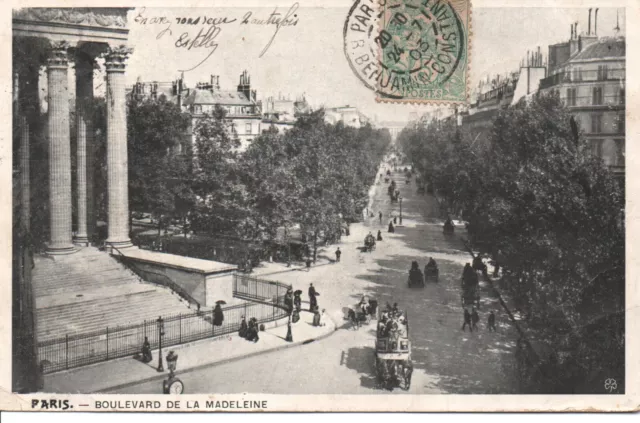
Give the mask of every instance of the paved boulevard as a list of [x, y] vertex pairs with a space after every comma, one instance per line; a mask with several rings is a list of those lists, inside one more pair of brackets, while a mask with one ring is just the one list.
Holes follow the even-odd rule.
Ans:
[[[356, 394], [390, 394], [375, 387], [374, 352], [375, 322], [356, 331], [343, 320], [342, 307], [358, 302], [363, 293], [377, 299], [381, 305], [397, 302], [400, 308], [408, 312], [413, 349], [414, 373], [409, 393], [420, 394], [454, 393], [461, 394], [498, 394], [517, 393], [517, 385], [512, 372], [516, 332], [495, 299], [491, 298], [486, 287], [482, 287], [481, 321], [479, 332], [461, 332], [460, 278], [463, 265], [471, 259], [464, 250], [460, 237], [465, 235], [458, 228], [454, 237], [444, 237], [437, 204], [433, 197], [416, 194], [415, 183], [406, 184], [401, 172], [392, 175], [401, 191], [404, 227], [397, 227], [395, 234], [387, 234], [387, 227], [391, 217], [399, 215], [399, 203], [390, 203], [384, 180], [372, 189], [370, 207], [375, 216], [358, 225], [352, 225], [351, 236], [342, 238], [342, 262], [318, 266], [309, 271], [281, 271], [263, 277], [292, 284], [306, 294], [310, 281], [320, 293], [319, 303], [341, 327], [330, 337], [304, 345], [180, 375], [190, 393]], [[424, 289], [407, 287], [408, 270], [412, 261], [417, 259], [422, 269], [430, 255], [437, 260], [440, 270], [440, 284], [428, 284]], [[380, 228], [384, 238], [373, 253], [362, 253], [359, 249], [366, 234], [371, 230], [375, 236]], [[158, 381], [126, 388], [118, 393], [157, 393]], [[486, 330], [486, 321], [490, 309], [497, 315], [498, 333], [491, 333]], [[334, 258], [335, 246], [330, 246], [320, 255]], [[397, 388], [392, 394], [408, 394]], [[379, 211], [384, 212], [381, 225], [378, 216]]]

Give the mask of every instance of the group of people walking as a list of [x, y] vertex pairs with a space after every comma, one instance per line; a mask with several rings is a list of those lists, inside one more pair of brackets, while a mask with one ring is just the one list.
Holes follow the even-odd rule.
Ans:
[[248, 325], [244, 315], [242, 316], [241, 325], [240, 324], [239, 335], [240, 337], [255, 343], [259, 341], [259, 331], [264, 329], [259, 327], [257, 319], [254, 317], [250, 318]]
[[[477, 325], [480, 320], [480, 316], [476, 307], [472, 307], [471, 313], [466, 307], [464, 310], [464, 322], [461, 330], [465, 331], [465, 329], [468, 325], [470, 331], [479, 330]], [[496, 332], [495, 315], [493, 311], [490, 311], [487, 320], [487, 329], [491, 332]]]
[[[284, 304], [286, 309], [291, 317], [291, 323], [298, 323], [302, 309], [301, 289], [294, 292], [292, 288], [289, 288], [284, 297]], [[309, 302], [309, 311], [314, 314], [314, 326], [323, 326], [322, 317], [324, 314], [325, 310], [320, 311], [317, 298], [320, 294], [316, 290], [312, 283], [311, 283], [308, 290]]]

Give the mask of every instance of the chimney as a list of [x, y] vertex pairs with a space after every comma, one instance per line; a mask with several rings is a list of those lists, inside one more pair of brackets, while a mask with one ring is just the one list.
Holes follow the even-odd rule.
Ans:
[[538, 46], [538, 63], [537, 61], [536, 66], [541, 66], [541, 53], [540, 46]]
[[595, 11], [594, 22], [594, 34], [597, 38], [597, 23], [598, 9], [597, 7]]
[[589, 11], [588, 29], [587, 35], [591, 35], [591, 18], [592, 8], [590, 8]]

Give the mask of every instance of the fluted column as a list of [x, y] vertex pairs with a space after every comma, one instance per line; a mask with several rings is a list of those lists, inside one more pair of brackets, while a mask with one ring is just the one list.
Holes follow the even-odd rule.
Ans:
[[[76, 106], [77, 140], [77, 232], [75, 240], [76, 244], [87, 245], [90, 237], [88, 227], [88, 210], [89, 180], [92, 175], [92, 155], [89, 149], [89, 135], [92, 131], [90, 111], [92, 110], [93, 84], [93, 61], [79, 54], [76, 58]], [[91, 197], [93, 194], [93, 187], [91, 187]]]
[[30, 231], [30, 174], [29, 151], [29, 127], [25, 116], [21, 106], [20, 96], [25, 95], [21, 92], [20, 85], [20, 70], [14, 71], [13, 86], [13, 114], [18, 119], [13, 121], [17, 123], [20, 135], [19, 158], [20, 184], [20, 217], [24, 230]]
[[128, 176], [126, 107], [125, 96], [125, 77], [126, 59], [132, 50], [123, 46], [118, 48], [111, 48], [105, 57], [105, 65], [107, 77], [106, 96], [107, 118], [108, 212], [108, 233], [107, 244], [119, 248], [132, 246], [129, 235]]
[[48, 247], [48, 254], [66, 254], [75, 251], [72, 242], [72, 210], [71, 187], [70, 137], [69, 114], [68, 68], [67, 47], [66, 43], [59, 43], [53, 46], [47, 61], [48, 85], [48, 122], [49, 158], [50, 222], [50, 241]]
[[25, 116], [20, 116], [20, 164], [21, 186], [21, 218], [26, 231], [30, 231], [30, 218], [31, 214], [30, 203], [30, 155], [29, 150], [30, 146], [29, 137], [29, 126]]

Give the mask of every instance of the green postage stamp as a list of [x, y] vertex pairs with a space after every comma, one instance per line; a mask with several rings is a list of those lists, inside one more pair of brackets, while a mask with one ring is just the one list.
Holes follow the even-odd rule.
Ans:
[[467, 95], [470, 48], [470, 21], [471, 5], [469, 0], [359, 0], [353, 4], [344, 27], [344, 47], [346, 56], [353, 71], [365, 85], [376, 93], [378, 101], [427, 103], [466, 103]]

